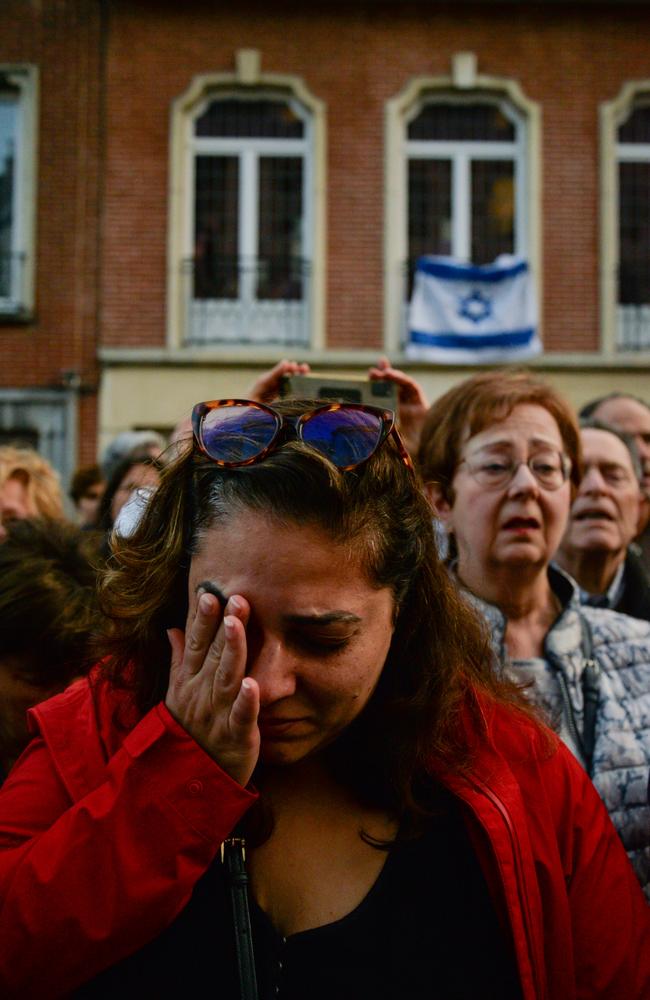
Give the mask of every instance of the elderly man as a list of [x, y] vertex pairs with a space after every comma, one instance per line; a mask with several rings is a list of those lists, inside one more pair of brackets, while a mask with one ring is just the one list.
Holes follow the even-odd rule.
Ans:
[[642, 466], [642, 487], [647, 495], [650, 496], [650, 405], [639, 398], [621, 393], [613, 393], [584, 405], [579, 414], [582, 419], [594, 419], [605, 423], [616, 429], [632, 436], [638, 451]]
[[645, 566], [646, 572], [650, 573], [650, 406], [643, 399], [627, 394], [615, 392], [584, 405], [580, 412], [580, 418], [601, 420], [619, 431], [632, 435], [639, 453], [642, 467], [641, 486], [646, 498], [644, 514], [640, 523], [640, 533], [637, 541]]
[[639, 484], [641, 468], [638, 452], [633, 438], [597, 421], [583, 422], [581, 433], [584, 461], [584, 475], [572, 506], [568, 525], [555, 561], [573, 576], [579, 585], [583, 603], [611, 608], [650, 621], [650, 580], [646, 574], [641, 559], [629, 546], [637, 534], [643, 503], [643, 495]]

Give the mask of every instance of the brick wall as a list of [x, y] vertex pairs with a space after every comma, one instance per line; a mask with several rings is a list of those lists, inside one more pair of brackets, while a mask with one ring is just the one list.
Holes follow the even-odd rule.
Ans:
[[81, 375], [79, 461], [94, 458], [96, 425], [97, 345], [132, 347], [163, 346], [165, 339], [170, 105], [197, 73], [232, 72], [237, 49], [258, 48], [263, 71], [296, 75], [327, 105], [327, 342], [329, 347], [380, 349], [383, 321], [384, 105], [414, 76], [448, 74], [453, 53], [475, 51], [479, 72], [517, 80], [527, 96], [541, 104], [543, 155], [543, 258], [545, 347], [554, 352], [598, 349], [598, 106], [618, 94], [624, 82], [650, 76], [647, 54], [650, 11], [638, 4], [450, 4], [426, 2], [265, 2], [243, 0], [238, 5], [168, 0], [41, 0], [5, 0], [0, 6], [0, 62], [34, 63], [41, 69], [37, 225], [36, 309], [33, 321], [23, 325], [0, 321], [0, 387], [60, 386], [63, 371]]
[[548, 350], [596, 350], [598, 335], [598, 105], [616, 95], [625, 81], [648, 76], [647, 43], [650, 13], [638, 6], [490, 4], [309, 4], [308, 12], [297, 4], [183, 5], [160, 2], [143, 5], [114, 0], [108, 54], [108, 125], [104, 283], [103, 343], [114, 345], [163, 345], [164, 338], [169, 106], [197, 73], [234, 70], [234, 51], [243, 47], [260, 49], [263, 71], [297, 74], [328, 107], [327, 286], [328, 346], [379, 348], [382, 328], [383, 135], [384, 105], [412, 76], [448, 74], [452, 53], [469, 50], [477, 54], [479, 72], [518, 80], [526, 95], [542, 105], [543, 167], [543, 243], [545, 343]]
[[36, 238], [35, 311], [32, 321], [19, 325], [4, 317], [0, 325], [0, 386], [18, 388], [62, 386], [62, 373], [74, 370], [81, 378], [84, 395], [80, 411], [80, 462], [93, 461], [95, 452], [95, 401], [93, 395], [97, 380], [96, 361], [99, 177], [101, 108], [100, 93], [101, 27], [98, 4], [81, 0], [61, 0], [39, 4], [8, 0], [0, 5], [0, 63], [28, 63], [38, 66], [40, 75], [39, 153], [38, 162]]

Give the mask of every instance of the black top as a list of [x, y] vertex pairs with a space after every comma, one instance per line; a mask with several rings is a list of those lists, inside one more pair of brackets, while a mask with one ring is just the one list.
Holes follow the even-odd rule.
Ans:
[[621, 595], [613, 610], [627, 614], [633, 617], [650, 621], [650, 571], [639, 554], [635, 546], [631, 546], [626, 556], [623, 580], [623, 587]]
[[[347, 916], [331, 924], [283, 938], [253, 900], [250, 905], [260, 1000], [333, 1000], [364, 1000], [419, 1000], [423, 998], [473, 998], [507, 1000], [522, 997], [513, 952], [501, 929], [483, 876], [466, 833], [458, 805], [449, 799], [443, 813], [434, 817], [425, 835], [418, 840], [399, 842], [388, 852], [380, 875], [361, 904]], [[215, 1000], [234, 1000], [239, 997], [229, 898], [218, 860], [198, 883], [188, 906], [158, 939], [92, 981], [76, 993], [77, 997], [193, 997], [214, 996]], [[206, 983], [214, 982], [214, 989], [206, 992]]]

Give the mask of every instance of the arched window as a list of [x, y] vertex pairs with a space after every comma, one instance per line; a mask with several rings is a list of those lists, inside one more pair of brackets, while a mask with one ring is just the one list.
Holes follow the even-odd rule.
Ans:
[[215, 98], [194, 118], [193, 271], [192, 340], [228, 342], [269, 342], [307, 345], [310, 339], [306, 318], [311, 250], [305, 210], [308, 201], [309, 157], [309, 117], [296, 101], [263, 95], [250, 98], [232, 95]]
[[635, 99], [624, 120], [618, 125], [616, 149], [618, 180], [618, 317], [617, 346], [623, 350], [650, 350], [650, 94]]
[[473, 53], [457, 53], [452, 59], [451, 76], [412, 79], [400, 94], [386, 104], [386, 135], [385, 344], [388, 349], [400, 349], [405, 334], [406, 312], [416, 260], [423, 255], [446, 255], [479, 265], [489, 263], [502, 253], [515, 253], [528, 259], [539, 290], [541, 229], [539, 202], [540, 150], [540, 117], [538, 105], [526, 98], [515, 81], [478, 74]]
[[172, 192], [170, 242], [170, 342], [175, 345], [228, 345], [234, 348], [249, 345], [294, 345], [306, 348], [315, 343], [317, 316], [322, 314], [324, 125], [323, 107], [297, 78], [260, 74], [255, 58], [253, 79], [241, 80], [236, 73], [199, 77], [175, 104], [172, 129]]
[[525, 198], [517, 212], [517, 192], [525, 181], [521, 118], [505, 101], [496, 101], [473, 95], [463, 98], [437, 95], [434, 99], [424, 99], [407, 123], [406, 151], [408, 179], [408, 259], [410, 272], [421, 254], [442, 254], [479, 264], [489, 263], [500, 253], [526, 252]]

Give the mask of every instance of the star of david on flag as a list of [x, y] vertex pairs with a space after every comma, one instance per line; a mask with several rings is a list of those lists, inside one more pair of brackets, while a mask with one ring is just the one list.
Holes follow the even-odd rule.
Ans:
[[449, 257], [425, 256], [418, 259], [409, 311], [409, 326], [406, 353], [409, 358], [452, 364], [468, 364], [519, 361], [538, 355], [542, 349], [538, 334], [538, 313], [532, 277], [526, 260], [512, 255], [501, 255], [492, 264], [479, 266], [461, 262]]

